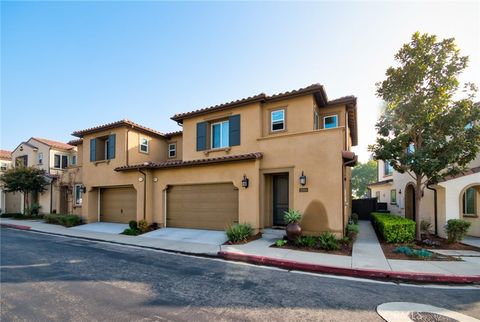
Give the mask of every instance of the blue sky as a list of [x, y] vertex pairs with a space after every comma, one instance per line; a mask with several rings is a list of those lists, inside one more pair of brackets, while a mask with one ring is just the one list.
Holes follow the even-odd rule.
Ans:
[[168, 119], [174, 114], [241, 98], [263, 92], [271, 94], [319, 83], [325, 85], [329, 99], [352, 94], [358, 96], [359, 132], [360, 145], [355, 149], [364, 161], [368, 157], [366, 146], [375, 140], [374, 124], [379, 112], [380, 101], [375, 97], [375, 82], [383, 80], [386, 68], [394, 63], [393, 56], [403, 43], [407, 43], [415, 30], [436, 34], [441, 38], [455, 37], [463, 54], [470, 56], [470, 66], [462, 77], [462, 81], [472, 81], [480, 86], [480, 2], [452, 2], [305, 2], [301, 3], [161, 2], [1, 2], [1, 127], [0, 148], [13, 149], [22, 141], [34, 136], [63, 141], [70, 141], [72, 131], [126, 118], [164, 132], [178, 130], [176, 123]]

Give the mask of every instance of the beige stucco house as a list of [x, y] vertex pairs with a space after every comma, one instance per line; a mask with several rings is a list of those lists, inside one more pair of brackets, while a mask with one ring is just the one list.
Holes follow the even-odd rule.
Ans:
[[307, 233], [330, 231], [342, 235], [351, 211], [350, 184], [351, 167], [356, 163], [356, 156], [349, 149], [357, 144], [356, 99], [353, 95], [329, 101], [322, 85], [316, 84], [305, 88], [274, 95], [262, 94], [189, 112], [174, 115], [171, 119], [183, 127], [183, 131], [164, 134], [127, 120], [120, 121], [74, 132], [79, 139], [69, 143], [78, 147], [77, 167], [81, 168], [81, 180], [78, 184], [81, 195], [80, 213], [86, 221], [125, 222], [144, 219], [162, 226], [221, 230], [233, 223], [250, 223], [257, 231], [267, 227], [284, 225], [283, 212], [290, 208], [298, 209], [304, 214], [301, 224]]
[[[5, 192], [2, 184], [0, 181], [0, 213], [7, 213], [10, 209], [6, 209], [7, 201], [9, 201], [8, 204], [12, 206], [16, 199], [16, 198], [14, 193], [9, 193]], [[12, 168], [12, 162], [11, 151], [4, 150], [0, 150], [0, 176], [7, 170]]]
[[[47, 139], [33, 137], [28, 140], [21, 143], [16, 147], [12, 153], [12, 161], [14, 167], [28, 166], [45, 170], [46, 174], [45, 179], [49, 183], [46, 190], [40, 194], [31, 196], [31, 202], [37, 203], [41, 206], [40, 213], [68, 213], [68, 190], [64, 181], [68, 170], [72, 165], [76, 165], [77, 161], [76, 147], [68, 144]], [[10, 212], [23, 212], [25, 203], [24, 196], [17, 192], [19, 200], [6, 202]]]

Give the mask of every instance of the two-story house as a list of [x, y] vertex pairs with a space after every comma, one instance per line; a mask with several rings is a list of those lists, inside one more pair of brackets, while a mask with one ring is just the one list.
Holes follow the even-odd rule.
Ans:
[[[19, 144], [12, 153], [12, 161], [14, 167], [28, 166], [45, 170], [46, 174], [45, 178], [48, 184], [45, 191], [37, 195], [30, 196], [32, 203], [37, 203], [41, 206], [40, 213], [50, 213], [54, 212], [61, 213], [67, 213], [67, 189], [62, 188], [62, 178], [66, 173], [69, 166], [77, 164], [77, 156], [75, 146], [60, 142], [41, 138], [32, 137], [28, 140]], [[24, 196], [21, 196], [21, 200], [12, 212], [24, 212]]]
[[[4, 191], [2, 183], [0, 181], [0, 213], [7, 213], [11, 212], [16, 208], [15, 204], [19, 204], [20, 201], [19, 194], [12, 193]], [[4, 150], [0, 150], [0, 176], [6, 171], [12, 167], [12, 162], [11, 151]], [[9, 205], [12, 205], [12, 208], [6, 208], [7, 200]]]
[[265, 227], [284, 226], [283, 213], [291, 207], [303, 212], [302, 227], [308, 233], [330, 231], [342, 236], [351, 210], [350, 189], [350, 167], [356, 164], [356, 156], [349, 149], [357, 144], [356, 98], [351, 96], [329, 101], [322, 85], [316, 84], [305, 88], [274, 95], [262, 94], [173, 116], [173, 120], [183, 127], [183, 132], [164, 134], [126, 120], [74, 132], [73, 135], [79, 137], [78, 150], [82, 152], [81, 213], [86, 221], [126, 222], [143, 219], [168, 227], [192, 228], [222, 230], [231, 223], [249, 223], [257, 231]]

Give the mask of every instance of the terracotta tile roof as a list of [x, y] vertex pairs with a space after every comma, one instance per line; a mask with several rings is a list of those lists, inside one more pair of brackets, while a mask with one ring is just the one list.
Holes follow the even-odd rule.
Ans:
[[477, 173], [479, 173], [480, 171], [480, 166], [478, 167], [474, 167], [467, 170], [456, 175], [450, 176], [448, 176], [440, 180], [439, 179], [439, 183], [451, 180], [462, 177]]
[[166, 136], [162, 133], [153, 129], [146, 127], [134, 122], [127, 119], [123, 119], [118, 121], [101, 125], [95, 127], [89, 128], [82, 130], [73, 131], [72, 135], [81, 138], [86, 134], [98, 132], [114, 128], [123, 127], [121, 126], [131, 127], [137, 130], [145, 133], [154, 135], [162, 137]]
[[173, 168], [191, 166], [208, 164], [212, 164], [237, 161], [250, 160], [261, 159], [263, 156], [263, 154], [259, 152], [254, 152], [256, 153], [251, 153], [239, 155], [231, 155], [220, 157], [201, 159], [182, 161], [184, 160], [173, 160], [156, 163], [152, 162], [147, 162], [140, 164], [127, 166], [117, 167], [114, 171], [123, 171], [141, 169], [150, 169]]
[[78, 146], [78, 145], [83, 143], [83, 139], [82, 138], [78, 139], [72, 140], [68, 142], [69, 145]]
[[172, 136], [176, 136], [183, 135], [183, 131], [179, 130], [180, 131], [177, 131], [166, 133], [164, 135], [169, 138], [174, 137]]
[[380, 181], [366, 185], [369, 186], [376, 186], [381, 185], [388, 184], [393, 182], [393, 179], [389, 179], [381, 181]]
[[0, 150], [0, 159], [5, 160], [11, 160], [12, 158], [11, 153], [12, 155], [12, 152], [7, 150]]
[[47, 145], [51, 147], [66, 150], [70, 150], [74, 148], [75, 147], [66, 143], [60, 142], [42, 138], [32, 137], [32, 139]]

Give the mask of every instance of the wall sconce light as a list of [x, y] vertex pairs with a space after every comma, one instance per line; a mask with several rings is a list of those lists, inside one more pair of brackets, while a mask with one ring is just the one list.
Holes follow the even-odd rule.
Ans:
[[300, 178], [299, 176], [299, 181], [302, 186], [306, 185], [306, 182], [307, 178], [304, 174], [304, 173], [303, 169]]
[[81, 191], [83, 194], [86, 193], [86, 189], [87, 191], [86, 186], [82, 185], [80, 189], [81, 189]]
[[138, 180], [139, 182], [143, 182], [144, 181], [143, 177], [139, 177]]
[[247, 188], [249, 185], [249, 180], [246, 176], [245, 173], [242, 180], [242, 186], [243, 188]]
[[154, 177], [153, 180], [153, 182], [158, 182], [158, 178], [156, 177]]
[[398, 193], [401, 194], [402, 194], [402, 190], [400, 188]]

